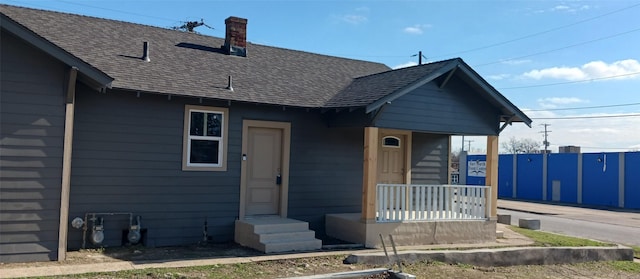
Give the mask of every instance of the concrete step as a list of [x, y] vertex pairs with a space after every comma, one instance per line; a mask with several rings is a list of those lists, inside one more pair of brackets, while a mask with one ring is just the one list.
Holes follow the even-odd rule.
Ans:
[[249, 225], [253, 227], [253, 231], [258, 234], [265, 233], [273, 233], [292, 232], [308, 230], [308, 223], [306, 222], [290, 219], [280, 218], [274, 219], [268, 218], [266, 219], [261, 219], [245, 220], [244, 222]]
[[308, 223], [296, 220], [283, 218], [256, 218], [236, 221], [235, 230], [235, 241], [240, 244], [266, 253], [272, 253], [294, 251], [305, 251], [322, 249], [322, 241], [315, 238], [315, 232], [308, 229]]
[[281, 233], [263, 233], [259, 234], [259, 241], [263, 243], [291, 242], [295, 241], [299, 241], [315, 239], [315, 232], [310, 230], [304, 231], [287, 232]]
[[297, 241], [285, 242], [267, 243], [263, 244], [264, 246], [264, 252], [267, 253], [289, 252], [294, 251], [305, 251], [318, 250], [322, 248], [322, 241], [314, 238], [315, 239], [309, 240]]

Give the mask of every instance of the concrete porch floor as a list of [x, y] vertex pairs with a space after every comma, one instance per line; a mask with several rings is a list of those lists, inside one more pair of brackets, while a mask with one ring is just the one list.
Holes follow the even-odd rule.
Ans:
[[380, 234], [384, 237], [386, 244], [388, 235], [393, 235], [394, 241], [397, 246], [412, 246], [442, 244], [477, 243], [496, 242], [496, 220], [471, 220], [457, 221], [447, 220], [425, 221], [411, 221], [378, 223], [374, 222], [369, 223], [362, 221], [360, 213], [345, 213], [343, 214], [327, 214], [325, 220], [326, 233], [330, 236], [345, 241], [364, 244], [368, 248], [381, 248]]

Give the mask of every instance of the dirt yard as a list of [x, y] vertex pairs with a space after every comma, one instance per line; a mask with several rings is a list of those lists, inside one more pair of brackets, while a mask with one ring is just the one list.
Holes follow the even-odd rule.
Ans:
[[[150, 279], [164, 278], [281, 278], [378, 268], [388, 266], [350, 265], [342, 263], [350, 251], [341, 251], [339, 255], [254, 262], [165, 269], [142, 269], [118, 272], [47, 277], [48, 278], [144, 278]], [[466, 265], [452, 265], [436, 262], [421, 262], [402, 266], [405, 272], [416, 275], [420, 278], [531, 278], [640, 278], [640, 264], [629, 262], [606, 262], [569, 265], [496, 267], [489, 268]], [[256, 251], [233, 244], [211, 244], [203, 245], [178, 247], [148, 248], [135, 246], [68, 252], [68, 261], [61, 263], [55, 262], [0, 264], [0, 273], [5, 268], [30, 266], [65, 265], [127, 261], [136, 263], [165, 262], [175, 260], [249, 257], [265, 255]], [[366, 278], [388, 278], [385, 274]]]

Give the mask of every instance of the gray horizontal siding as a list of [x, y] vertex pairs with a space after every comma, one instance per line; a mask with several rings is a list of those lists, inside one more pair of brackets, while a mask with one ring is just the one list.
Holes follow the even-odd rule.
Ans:
[[361, 207], [363, 152], [364, 132], [363, 128], [327, 128], [319, 118], [297, 118], [292, 135], [289, 204], [289, 216], [309, 222], [311, 228], [320, 234], [324, 234], [324, 215], [330, 213], [346, 213], [359, 212]]
[[419, 133], [414, 132], [412, 136], [411, 172], [411, 184], [448, 184], [448, 167], [449, 145], [449, 135]]
[[454, 75], [444, 88], [439, 88], [433, 81], [395, 100], [389, 104], [384, 105], [383, 110], [374, 124], [376, 127], [400, 129], [434, 133], [453, 134], [494, 135], [498, 133], [499, 117], [499, 111], [458, 78]]
[[[115, 91], [104, 94], [80, 88], [76, 103], [70, 214], [69, 218], [82, 217], [88, 212], [131, 212], [142, 217], [143, 227], [147, 229], [147, 245], [161, 246], [191, 244], [201, 240], [204, 220], [208, 220], [208, 231], [215, 241], [229, 241], [233, 239], [233, 225], [238, 216], [239, 204], [242, 127], [244, 119], [290, 122], [292, 127], [290, 169], [289, 216], [310, 222], [312, 228], [323, 234], [324, 228], [323, 218], [326, 213], [355, 212], [360, 211], [361, 195], [363, 129], [328, 128], [323, 116], [315, 111], [287, 109], [283, 111], [281, 107], [234, 104], [230, 107], [227, 172], [181, 171], [184, 104], [222, 106], [218, 103], [177, 97], [167, 101], [167, 97], [144, 94], [137, 98], [135, 94]], [[105, 220], [105, 245], [121, 245], [121, 231], [128, 225], [109, 216]], [[82, 246], [82, 230], [69, 228], [69, 249], [76, 249]]]
[[[239, 198], [239, 164], [229, 164], [228, 172], [210, 172], [182, 171], [183, 120], [185, 99], [177, 98], [170, 100], [162, 96], [144, 94], [138, 98], [135, 94], [111, 91], [105, 94], [95, 92], [82, 87], [76, 99], [76, 118], [74, 135], [73, 162], [69, 218], [79, 217], [84, 218], [85, 213], [98, 212], [129, 212], [142, 217], [142, 227], [147, 229], [146, 244], [152, 246], [192, 244], [202, 240], [203, 225], [206, 217], [212, 241], [230, 241], [233, 236], [233, 223], [238, 214]], [[121, 234], [128, 226], [128, 220], [120, 220], [118, 216], [105, 216], [105, 245], [117, 246], [122, 244]], [[82, 244], [82, 230], [69, 228], [69, 249], [79, 249]], [[229, 144], [229, 152], [240, 153], [239, 148]], [[240, 136], [229, 134], [231, 138]]]
[[64, 86], [65, 66], [33, 48], [6, 32], [1, 32], [0, 63], [0, 262], [56, 260], [57, 252], [62, 164], [62, 151], [64, 131]]

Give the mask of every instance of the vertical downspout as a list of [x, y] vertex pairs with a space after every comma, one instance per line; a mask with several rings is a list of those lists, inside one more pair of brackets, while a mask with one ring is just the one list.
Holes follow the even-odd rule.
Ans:
[[58, 261], [63, 261], [66, 259], [68, 224], [69, 208], [71, 169], [72, 145], [73, 139], [74, 109], [77, 72], [77, 67], [71, 67], [67, 76], [68, 78], [68, 82], [66, 88], [66, 96], [65, 101], [66, 107], [64, 133], [63, 157], [61, 195], [59, 227], [58, 254]]

